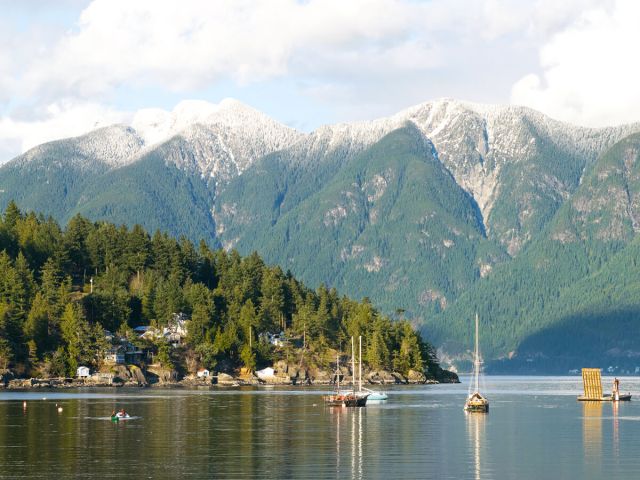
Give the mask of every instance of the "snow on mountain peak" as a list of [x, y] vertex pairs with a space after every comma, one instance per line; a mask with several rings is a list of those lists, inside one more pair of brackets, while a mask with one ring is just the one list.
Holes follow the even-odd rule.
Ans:
[[155, 108], [138, 110], [130, 124], [144, 140], [147, 147], [163, 142], [195, 125], [203, 125], [207, 126], [220, 125], [225, 127], [255, 130], [268, 126], [272, 129], [277, 126], [283, 129], [292, 130], [285, 126], [280, 124], [266, 115], [234, 99], [228, 98], [216, 104], [201, 100], [186, 100], [179, 103], [170, 111]]
[[[202, 175], [215, 178], [216, 183], [229, 181], [232, 177], [241, 173], [257, 159], [272, 152], [285, 148], [299, 139], [303, 134], [274, 120], [265, 114], [234, 99], [224, 99], [218, 104], [197, 100], [188, 100], [178, 103], [171, 112], [160, 109], [150, 109], [140, 110], [133, 119], [131, 126], [145, 141], [145, 152], [157, 147], [163, 148], [168, 159], [181, 168], [198, 172]], [[175, 148], [175, 141], [180, 143], [181, 147]]]

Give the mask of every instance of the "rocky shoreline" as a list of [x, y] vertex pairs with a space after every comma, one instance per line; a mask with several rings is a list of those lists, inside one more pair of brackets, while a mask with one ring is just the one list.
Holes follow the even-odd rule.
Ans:
[[[133, 365], [119, 365], [106, 372], [98, 372], [86, 378], [59, 377], [53, 378], [17, 378], [11, 371], [0, 372], [0, 389], [11, 390], [114, 387], [222, 387], [257, 386], [307, 386], [330, 385], [334, 384], [334, 375], [319, 369], [306, 369], [284, 364], [275, 364], [274, 375], [261, 379], [254, 373], [239, 373], [232, 374], [221, 372], [208, 377], [198, 377], [192, 373], [181, 378], [177, 372], [152, 366], [142, 369]], [[409, 385], [451, 383], [459, 383], [457, 374], [443, 370], [440, 378], [428, 378], [423, 372], [409, 371], [406, 376], [399, 373], [382, 370], [366, 372], [363, 376], [363, 382], [367, 385]], [[347, 368], [341, 373], [340, 382], [352, 383], [351, 373]]]

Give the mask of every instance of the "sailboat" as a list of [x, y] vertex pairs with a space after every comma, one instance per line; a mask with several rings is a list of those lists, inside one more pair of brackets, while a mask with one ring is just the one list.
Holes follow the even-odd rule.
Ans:
[[356, 391], [355, 386], [355, 361], [354, 342], [352, 336], [352, 390], [340, 390], [339, 354], [337, 354], [336, 371], [336, 391], [334, 394], [324, 396], [325, 405], [332, 406], [359, 407], [366, 406], [367, 399], [370, 394], [362, 391], [361, 384], [361, 348], [360, 351], [360, 387], [359, 391]]
[[[359, 336], [359, 364], [358, 387], [358, 392], [355, 391], [355, 355], [352, 355], [353, 386], [354, 392], [356, 396], [358, 401], [361, 405], [357, 406], [365, 406], [368, 399], [371, 397], [372, 393], [371, 391], [366, 391], [362, 386], [362, 338], [363, 337]], [[354, 338], [352, 335], [352, 354], [354, 351]]]
[[479, 377], [481, 365], [478, 340], [478, 316], [476, 313], [475, 322], [475, 339], [474, 362], [473, 370], [474, 384], [474, 391], [468, 397], [465, 403], [464, 410], [470, 412], [478, 412], [487, 413], [489, 409], [489, 402], [479, 391]]
[[[362, 354], [362, 338], [363, 337], [359, 336], [359, 358], [360, 356], [359, 386], [358, 391], [359, 395], [367, 395], [367, 401], [385, 401], [389, 398], [386, 392], [381, 392], [362, 387], [362, 364], [361, 360]], [[352, 338], [352, 351], [353, 349], [353, 336]], [[353, 367], [355, 373], [355, 364]]]

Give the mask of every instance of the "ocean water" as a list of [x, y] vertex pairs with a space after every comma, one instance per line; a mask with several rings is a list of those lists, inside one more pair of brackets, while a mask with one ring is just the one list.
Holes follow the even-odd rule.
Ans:
[[[637, 478], [640, 467], [640, 400], [622, 403], [582, 403], [575, 401], [582, 388], [580, 377], [486, 377], [483, 390], [491, 402], [489, 414], [466, 414], [462, 409], [468, 389], [468, 378], [463, 378], [463, 384], [398, 387], [388, 388], [389, 400], [358, 409], [324, 407], [322, 400], [323, 388], [296, 389], [282, 388], [97, 390], [0, 392], [0, 478], [74, 478], [93, 479], [227, 478], [454, 479], [596, 479]], [[640, 396], [640, 378], [621, 377], [621, 390]], [[111, 411], [122, 407], [137, 418], [116, 423], [109, 421]], [[613, 379], [603, 378], [606, 391]]]

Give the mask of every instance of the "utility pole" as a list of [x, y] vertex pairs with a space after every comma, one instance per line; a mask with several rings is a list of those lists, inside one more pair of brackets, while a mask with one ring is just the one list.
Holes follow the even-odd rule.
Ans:
[[91, 277], [90, 280], [90, 293], [93, 293], [93, 277]]

